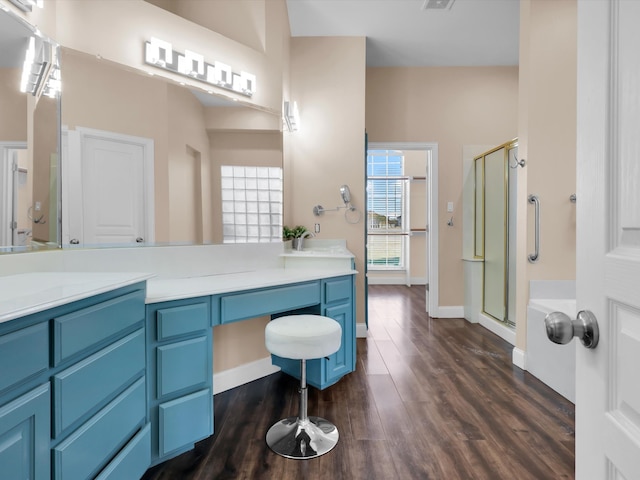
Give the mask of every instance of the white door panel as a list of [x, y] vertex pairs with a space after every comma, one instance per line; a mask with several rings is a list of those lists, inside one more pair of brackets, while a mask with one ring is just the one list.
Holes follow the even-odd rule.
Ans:
[[84, 211], [84, 243], [134, 243], [137, 237], [145, 238], [144, 224], [143, 151], [142, 146], [109, 140], [94, 138], [87, 138], [82, 148], [83, 158]]
[[578, 4], [578, 36], [577, 255], [577, 300], [579, 309], [590, 309], [598, 319], [601, 336], [599, 345], [593, 351], [578, 347], [576, 374], [576, 479], [640, 479], [640, 343], [640, 135], [640, 57], [637, 52], [640, 41], [640, 2], [633, 0], [581, 0]]
[[67, 151], [67, 155], [63, 155], [63, 161], [66, 167], [66, 174], [63, 178], [63, 231], [63, 243], [98, 244], [134, 243], [138, 241], [154, 242], [153, 140], [83, 128], [63, 134], [63, 151]]

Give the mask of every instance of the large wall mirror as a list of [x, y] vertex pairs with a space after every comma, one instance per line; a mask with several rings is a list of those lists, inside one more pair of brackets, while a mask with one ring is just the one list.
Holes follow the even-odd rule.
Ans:
[[[55, 155], [55, 166], [60, 158], [60, 176], [53, 168], [54, 155], [49, 157], [50, 173], [46, 177], [48, 199], [60, 200], [60, 214], [43, 199], [29, 203], [29, 215], [48, 226], [59, 225], [54, 236], [42, 236], [33, 228], [33, 238], [23, 250], [32, 250], [34, 245], [48, 244], [53, 246], [89, 248], [122, 245], [208, 244], [229, 241], [222, 228], [229, 230], [229, 214], [223, 211], [223, 171], [229, 171], [229, 167], [245, 167], [245, 172], [267, 172], [272, 186], [274, 172], [282, 171], [283, 157], [281, 118], [271, 113], [185, 86], [149, 71], [141, 71], [63, 47], [59, 51], [63, 91], [59, 107], [60, 121], [45, 122], [60, 141], [60, 155]], [[282, 221], [282, 191], [269, 193], [270, 222]], [[234, 238], [239, 242], [274, 241], [276, 237], [248, 236]], [[34, 190], [45, 187], [45, 175], [36, 171], [33, 176]], [[3, 53], [10, 44], [0, 37], [0, 45]], [[15, 136], [3, 134], [0, 139], [17, 140]], [[236, 214], [236, 218], [252, 218], [256, 216]], [[243, 208], [242, 202], [235, 198], [235, 206]], [[2, 90], [7, 90], [7, 82], [2, 80]], [[36, 186], [36, 177], [43, 186]]]
[[59, 69], [59, 48], [55, 43], [39, 34], [37, 30], [12, 13], [0, 9], [0, 253], [28, 251], [60, 247], [59, 185], [60, 177], [59, 163], [60, 113], [58, 81]]

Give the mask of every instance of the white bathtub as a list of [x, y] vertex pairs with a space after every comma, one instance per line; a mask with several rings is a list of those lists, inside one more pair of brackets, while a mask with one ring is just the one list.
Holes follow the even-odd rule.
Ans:
[[560, 311], [569, 315], [572, 319], [576, 319], [576, 303], [574, 299], [530, 299], [527, 311], [527, 336], [526, 359], [526, 370], [569, 400], [575, 403], [575, 351], [577, 339], [573, 339], [569, 344], [559, 345], [548, 340], [544, 323], [545, 316], [549, 313], [555, 311]]

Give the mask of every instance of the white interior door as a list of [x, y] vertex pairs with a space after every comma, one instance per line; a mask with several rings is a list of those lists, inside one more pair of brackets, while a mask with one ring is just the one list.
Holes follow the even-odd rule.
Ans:
[[577, 164], [577, 302], [580, 310], [591, 310], [598, 319], [601, 337], [597, 348], [590, 350], [578, 347], [576, 361], [576, 476], [577, 480], [598, 479], [640, 479], [640, 308], [640, 134], [640, 28], [640, 3], [636, 0], [580, 0], [578, 4], [578, 87]]
[[64, 150], [68, 151], [69, 159], [66, 163], [68, 176], [65, 190], [68, 194], [67, 201], [63, 201], [68, 235], [63, 235], [66, 242], [84, 244], [107, 244], [147, 242], [154, 241], [153, 176], [153, 140], [87, 129], [79, 128], [77, 133], [68, 131], [68, 141], [63, 141]]

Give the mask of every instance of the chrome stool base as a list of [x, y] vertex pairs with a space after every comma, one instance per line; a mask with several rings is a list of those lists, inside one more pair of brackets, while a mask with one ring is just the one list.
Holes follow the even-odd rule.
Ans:
[[325, 419], [309, 415], [306, 420], [301, 420], [297, 417], [290, 417], [279, 421], [270, 428], [266, 435], [266, 443], [274, 452], [284, 457], [292, 459], [308, 459], [318, 457], [332, 450], [338, 442], [339, 436], [337, 427]]

